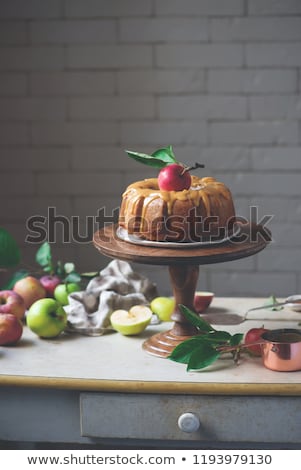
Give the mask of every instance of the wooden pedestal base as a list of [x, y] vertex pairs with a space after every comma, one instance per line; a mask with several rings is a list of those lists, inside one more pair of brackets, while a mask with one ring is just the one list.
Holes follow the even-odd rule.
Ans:
[[153, 355], [158, 357], [165, 358], [170, 355], [173, 350], [178, 344], [187, 339], [191, 338], [191, 335], [185, 336], [174, 335], [173, 329], [164, 332], [160, 333], [154, 335], [144, 342], [142, 346], [144, 350]]
[[179, 305], [184, 305], [194, 311], [194, 298], [199, 272], [199, 266], [189, 265], [170, 265], [169, 270], [170, 278], [174, 297], [176, 302], [176, 306], [171, 318], [175, 322], [172, 329], [166, 332], [155, 335], [147, 340], [143, 344], [143, 349], [153, 355], [166, 358], [179, 343], [198, 333], [197, 329], [187, 321], [186, 317], [182, 313], [179, 308]]

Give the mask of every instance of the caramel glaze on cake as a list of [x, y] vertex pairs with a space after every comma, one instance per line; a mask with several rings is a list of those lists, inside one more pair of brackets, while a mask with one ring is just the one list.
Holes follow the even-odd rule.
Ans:
[[119, 226], [123, 227], [130, 234], [134, 234], [144, 239], [155, 241], [191, 242], [212, 240], [222, 238], [231, 233], [235, 219], [235, 211], [231, 193], [225, 185], [211, 177], [200, 178], [193, 175], [190, 189], [179, 191], [160, 191], [157, 178], [146, 179], [129, 185], [122, 197], [119, 219]]

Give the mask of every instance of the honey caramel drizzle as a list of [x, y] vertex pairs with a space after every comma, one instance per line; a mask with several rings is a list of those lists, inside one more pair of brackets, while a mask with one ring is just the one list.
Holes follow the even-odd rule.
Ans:
[[[141, 230], [143, 229], [142, 225], [147, 207], [154, 199], [159, 198], [163, 199], [167, 206], [168, 215], [171, 215], [173, 211], [173, 206], [176, 200], [191, 200], [194, 206], [198, 207], [201, 199], [204, 204], [207, 216], [210, 216], [210, 210], [211, 206], [210, 201], [211, 195], [223, 199], [231, 199], [231, 194], [227, 187], [222, 183], [217, 181], [212, 177], [207, 177], [199, 178], [195, 176], [192, 176], [192, 183], [190, 189], [181, 191], [160, 191], [157, 178], [152, 178], [132, 183], [126, 190], [123, 195], [125, 203], [125, 213], [136, 214], [137, 206], [143, 197], [143, 201], [141, 214], [137, 214], [141, 217]], [[222, 205], [222, 200], [218, 200], [219, 205]]]

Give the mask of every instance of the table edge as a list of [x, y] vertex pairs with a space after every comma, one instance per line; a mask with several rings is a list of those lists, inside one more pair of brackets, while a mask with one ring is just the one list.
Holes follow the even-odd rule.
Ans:
[[143, 394], [147, 393], [158, 394], [163, 394], [222, 395], [245, 395], [290, 396], [301, 396], [301, 383], [295, 383], [291, 384], [285, 383], [230, 383], [192, 382], [188, 383], [169, 381], [137, 381], [133, 380], [125, 381], [111, 380], [81, 379], [54, 377], [35, 377], [8, 375], [0, 375], [0, 387], [26, 387], [65, 390], [100, 392], [131, 393], [136, 393]]

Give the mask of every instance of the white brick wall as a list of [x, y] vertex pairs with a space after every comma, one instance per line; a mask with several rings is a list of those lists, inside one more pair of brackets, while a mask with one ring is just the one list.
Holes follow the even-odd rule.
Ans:
[[[26, 221], [33, 214], [47, 216], [48, 206], [56, 207], [56, 213], [68, 217], [79, 215], [83, 234], [86, 216], [95, 216], [98, 208], [106, 207], [109, 215], [119, 204], [121, 194], [127, 184], [138, 178], [153, 176], [157, 173], [127, 158], [124, 148], [150, 152], [161, 146], [172, 144], [179, 159], [188, 163], [199, 161], [206, 164], [205, 172], [221, 179], [231, 187], [238, 214], [248, 218], [252, 204], [258, 206], [259, 216], [275, 215], [270, 224], [274, 241], [270, 247], [253, 257], [233, 262], [201, 267], [199, 288], [210, 289], [221, 295], [288, 295], [300, 290], [301, 206], [300, 193], [301, 159], [301, 0], [89, 0], [3, 0], [0, 4], [0, 100], [1, 224], [11, 230], [22, 245], [24, 262], [32, 264], [36, 247], [25, 245]], [[109, 260], [98, 254], [90, 244], [60, 244], [61, 231], [58, 227], [57, 256], [66, 259], [74, 258], [79, 268], [85, 270], [101, 269]], [[162, 293], [171, 293], [167, 269], [138, 265], [134, 266], [157, 281]]]
[[206, 68], [215, 67], [238, 67], [243, 66], [244, 57], [243, 56], [243, 46], [240, 44], [225, 44], [221, 43], [211, 44], [184, 44], [170, 45], [166, 44], [156, 46], [154, 51], [156, 60], [155, 65], [162, 68], [181, 67], [194, 67], [194, 66]]
[[212, 69], [208, 71], [208, 91], [211, 93], [223, 93], [221, 94], [233, 93], [245, 95], [260, 94], [272, 94], [273, 96], [278, 93], [292, 93], [297, 92], [297, 69], [265, 69], [261, 68], [259, 69], [230, 69], [220, 70]]

